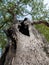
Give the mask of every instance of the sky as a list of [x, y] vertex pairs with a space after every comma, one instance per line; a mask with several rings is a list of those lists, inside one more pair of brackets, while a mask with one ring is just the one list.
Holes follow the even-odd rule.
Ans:
[[[49, 6], [49, 0], [44, 0], [44, 4], [47, 4], [47, 8], [46, 6], [47, 10]], [[25, 16], [27, 17], [31, 20], [32, 19], [30, 15], [27, 15], [29, 16]], [[29, 9], [30, 7], [27, 8]], [[32, 9], [30, 9], [30, 10], [31, 10]]]
[[47, 4], [47, 9], [49, 6], [49, 0], [44, 0], [44, 4]]
[[[49, 7], [49, 0], [44, 0], [44, 4], [47, 4], [46, 8], [48, 9]], [[30, 15], [27, 15], [29, 16], [25, 16], [27, 17], [31, 20], [32, 19]], [[29, 7], [28, 6], [28, 8], [29, 8]]]

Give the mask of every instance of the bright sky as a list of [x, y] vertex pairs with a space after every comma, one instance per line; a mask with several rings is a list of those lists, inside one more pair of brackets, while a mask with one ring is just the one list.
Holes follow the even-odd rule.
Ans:
[[[44, 0], [44, 4], [47, 4], [47, 9], [49, 6], [49, 0]], [[31, 21], [32, 17], [29, 15], [25, 17], [29, 18]], [[31, 8], [29, 7], [26, 8], [31, 10]], [[20, 19], [21, 19], [21, 18], [20, 17]]]
[[44, 0], [44, 4], [47, 4], [47, 9], [49, 6], [49, 0]]

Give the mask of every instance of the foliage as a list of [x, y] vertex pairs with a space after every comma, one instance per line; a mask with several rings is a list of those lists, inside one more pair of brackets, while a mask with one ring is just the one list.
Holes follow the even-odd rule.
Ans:
[[48, 42], [49, 42], [49, 27], [45, 26], [47, 25], [42, 24], [38, 24], [36, 25], [35, 26], [35, 27], [38, 31], [44, 35]]
[[[4, 43], [3, 42], [7, 42], [4, 40], [6, 37], [5, 37], [4, 33], [2, 33], [3, 29], [6, 29], [9, 28], [9, 26], [11, 26], [11, 25], [14, 22], [14, 17], [16, 15], [16, 18], [23, 17], [29, 14], [31, 15], [33, 20], [43, 20], [43, 19], [49, 21], [49, 10], [46, 9], [46, 5], [43, 4], [44, 0], [0, 0], [0, 44], [1, 44], [1, 41], [3, 43], [4, 46]], [[27, 6], [29, 6], [29, 8], [27, 9]], [[29, 9], [31, 9], [29, 10]], [[1, 40], [1, 39], [3, 39]], [[5, 37], [5, 38], [4, 38]], [[2, 41], [3, 40], [3, 41]]]
[[2, 47], [2, 49], [3, 49], [7, 42], [7, 38], [3, 31], [0, 30], [0, 47]]
[[[30, 14], [31, 15], [33, 20], [44, 20], [42, 19], [47, 20], [49, 19], [49, 12], [48, 14], [49, 10], [46, 9], [46, 5], [43, 4], [44, 0], [39, 0], [41, 1], [37, 0], [1, 0], [0, 3], [0, 19], [1, 23], [6, 22], [6, 24], [9, 24], [9, 22], [13, 22], [14, 16], [15, 14], [17, 18], [23, 16], [25, 15], [23, 14]], [[29, 7], [30, 9], [31, 7], [31, 10], [27, 9], [27, 4]], [[0, 26], [1, 28], [1, 24]]]

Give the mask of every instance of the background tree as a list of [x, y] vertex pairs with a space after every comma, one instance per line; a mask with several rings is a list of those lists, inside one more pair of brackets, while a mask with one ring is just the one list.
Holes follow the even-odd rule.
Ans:
[[[43, 4], [44, 0], [0, 0], [0, 45], [3, 49], [4, 47], [7, 42], [6, 36], [4, 32], [3, 33], [3, 29], [5, 29], [9, 28], [14, 21], [15, 19], [15, 15], [16, 17], [16, 18], [20, 19], [18, 18], [23, 17], [27, 15], [31, 15], [33, 20], [45, 20], [49, 21], [49, 10], [46, 9], [46, 5]], [[29, 9], [30, 9], [30, 10], [29, 11]]]

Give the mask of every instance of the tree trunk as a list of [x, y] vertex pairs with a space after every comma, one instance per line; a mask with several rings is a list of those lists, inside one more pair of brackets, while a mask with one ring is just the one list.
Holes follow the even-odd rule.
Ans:
[[[43, 36], [34, 28], [35, 27], [30, 24], [31, 23], [27, 24], [21, 23], [19, 24], [18, 22], [17, 24], [13, 24], [13, 25], [10, 29], [9, 27], [8, 34], [10, 35], [8, 35], [11, 41], [8, 43], [10, 44], [8, 53], [7, 53], [4, 65], [49, 65], [49, 51], [48, 53], [49, 48], [48, 50], [49, 46], [48, 48], [49, 45], [44, 37], [45, 36]], [[9, 32], [9, 30], [10, 30], [10, 31]], [[12, 32], [11, 33], [11, 31], [12, 31]], [[9, 34], [10, 33], [12, 34]]]

